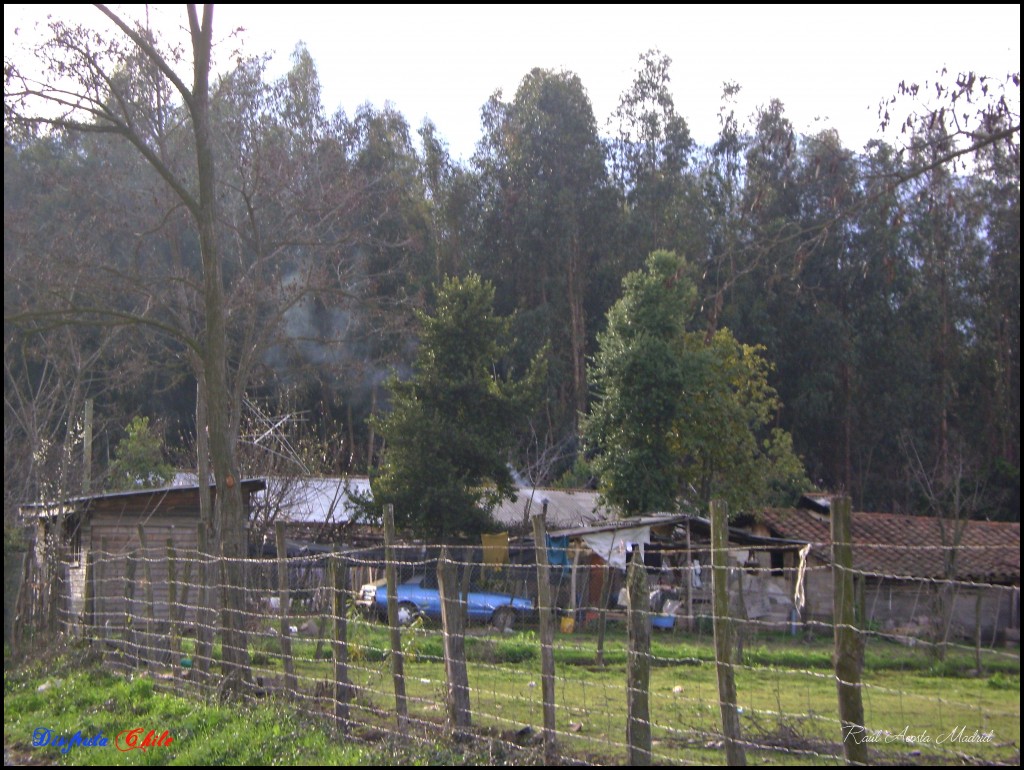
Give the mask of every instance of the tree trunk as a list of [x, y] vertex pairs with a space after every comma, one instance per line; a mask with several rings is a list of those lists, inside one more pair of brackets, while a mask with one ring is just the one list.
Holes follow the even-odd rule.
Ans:
[[226, 560], [226, 583], [223, 587], [224, 627], [223, 656], [226, 674], [237, 682], [249, 681], [247, 641], [242, 624], [244, 598], [241, 579], [242, 567], [240, 560], [247, 556], [244, 506], [238, 476], [235, 438], [232, 431], [232, 410], [241, 408], [232, 402], [228, 378], [228, 358], [223, 279], [216, 237], [216, 207], [215, 168], [210, 130], [209, 68], [212, 45], [212, 6], [205, 5], [202, 22], [198, 23], [193, 5], [189, 10], [194, 56], [194, 81], [190, 108], [194, 131], [199, 191], [197, 223], [203, 267], [203, 292], [205, 316], [205, 344], [203, 348], [203, 372], [206, 389], [207, 421], [210, 459], [216, 483], [213, 523], [214, 542], [220, 545]]
[[580, 416], [586, 413], [587, 403], [586, 352], [585, 316], [583, 305], [583, 281], [578, 234], [574, 232], [571, 238], [568, 277], [568, 288], [570, 315], [570, 343], [572, 363], [574, 396], [573, 400], [574, 412], [572, 423], [574, 430], [578, 431]]

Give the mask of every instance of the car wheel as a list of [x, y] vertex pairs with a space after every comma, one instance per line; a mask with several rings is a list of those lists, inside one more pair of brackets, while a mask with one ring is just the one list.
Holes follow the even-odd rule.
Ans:
[[399, 626], [406, 627], [412, 624], [421, 614], [419, 610], [414, 604], [407, 602], [399, 603], [397, 617]]
[[491, 623], [493, 627], [502, 632], [513, 630], [517, 619], [517, 614], [514, 608], [507, 606], [496, 608], [492, 616]]

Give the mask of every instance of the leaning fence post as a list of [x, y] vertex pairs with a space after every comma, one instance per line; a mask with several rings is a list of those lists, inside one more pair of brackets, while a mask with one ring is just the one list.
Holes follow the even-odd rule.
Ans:
[[177, 615], [179, 627], [179, 648], [181, 648], [181, 637], [184, 632], [184, 628], [187, 623], [192, 573], [194, 561], [187, 556], [188, 551], [187, 549], [181, 561], [182, 565], [181, 576], [178, 582], [178, 608]]
[[729, 608], [728, 577], [728, 509], [724, 501], [714, 500], [710, 504], [712, 549], [713, 622], [720, 707], [725, 743], [727, 763], [731, 766], [746, 766], [745, 750], [741, 742], [741, 732], [737, 706], [737, 696], [733, 665], [733, 652], [735, 632]]
[[652, 743], [649, 701], [651, 626], [650, 590], [639, 549], [635, 549], [627, 572], [628, 619], [627, 694], [627, 738], [629, 758], [628, 764], [634, 766], [647, 766], [651, 764]]
[[395, 539], [394, 508], [392, 504], [386, 504], [384, 512], [384, 524], [387, 595], [387, 611], [390, 634], [393, 680], [399, 726], [404, 726], [407, 720], [408, 712], [404, 673], [404, 655], [401, 644], [401, 631], [399, 623], [397, 591], [397, 579], [395, 557]]
[[334, 679], [335, 725], [346, 734], [349, 727], [349, 703], [351, 696], [351, 688], [348, 676], [347, 615], [347, 592], [348, 562], [345, 556], [331, 556], [328, 562], [328, 586], [332, 589], [333, 637]]
[[554, 763], [556, 756], [555, 670], [553, 652], [554, 624], [554, 612], [551, 594], [546, 542], [546, 519], [547, 503], [545, 500], [541, 514], [533, 516], [533, 525], [537, 570], [539, 625], [541, 646], [543, 715], [544, 725], [543, 730], [545, 761]]
[[465, 643], [465, 618], [460, 588], [454, 564], [451, 560], [447, 546], [443, 545], [437, 562], [437, 573], [441, 605], [445, 664], [447, 679], [447, 704], [451, 723], [457, 734], [464, 728], [471, 728], [471, 709]]
[[831, 507], [832, 567], [833, 585], [834, 663], [843, 745], [848, 764], [864, 765], [868, 763], [865, 723], [861, 689], [861, 673], [863, 665], [863, 641], [855, 625], [855, 593], [851, 536], [851, 500], [847, 495], [834, 498]]
[[289, 593], [289, 578], [287, 562], [287, 550], [284, 527], [284, 522], [278, 520], [275, 524], [275, 530], [277, 554], [277, 569], [279, 600], [281, 648], [284, 672], [284, 687], [287, 697], [291, 697], [297, 692], [297, 684], [292, 653], [289, 619], [290, 600]]

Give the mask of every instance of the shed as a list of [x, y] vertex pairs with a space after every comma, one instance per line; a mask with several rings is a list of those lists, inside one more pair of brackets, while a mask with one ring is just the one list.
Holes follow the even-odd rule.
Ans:
[[[633, 543], [641, 549], [650, 584], [653, 610], [667, 615], [680, 614], [691, 624], [695, 618], [711, 617], [710, 520], [687, 514], [652, 514], [644, 516], [597, 523], [591, 525], [549, 531], [549, 538], [568, 547], [572, 555], [564, 560], [573, 564], [569, 577], [570, 606], [599, 607], [602, 600], [603, 565], [607, 562], [622, 570]], [[798, 552], [803, 544], [797, 541], [758, 536], [737, 528], [729, 527], [729, 590], [734, 616], [761, 626], [784, 628], [793, 620], [793, 596], [798, 569]], [[773, 569], [765, 555], [774, 552], [785, 554], [785, 565]], [[614, 601], [622, 575], [613, 570], [611, 597]], [[590, 568], [576, 575], [576, 568], [581, 564]]]
[[[856, 512], [851, 514], [853, 567], [864, 590], [860, 608], [867, 623], [899, 636], [915, 637], [935, 634], [938, 630], [944, 638], [973, 638], [979, 631], [986, 644], [1007, 636], [1019, 638], [1020, 610], [1020, 524], [1015, 522], [965, 521], [958, 542], [953, 543], [952, 524], [936, 518], [886, 513]], [[832, 594], [830, 506], [826, 497], [821, 496], [805, 509], [768, 509], [743, 519], [750, 533], [801, 540], [809, 543], [805, 617], [831, 623]], [[938, 600], [952, 603], [946, 629], [936, 629]]]
[[[146, 557], [150, 572], [156, 617], [168, 617], [168, 543], [182, 557], [189, 555], [194, 559], [198, 551], [198, 529], [200, 522], [199, 485], [190, 485], [86, 495], [54, 503], [23, 504], [19, 510], [24, 521], [36, 523], [36, 557], [42, 564], [45, 547], [60, 546], [63, 550], [65, 600], [69, 622], [79, 624], [85, 611], [86, 575], [90, 554], [96, 555], [93, 581], [95, 622], [100, 623], [123, 617], [127, 556], [132, 553], [142, 557], [139, 530], [141, 526], [147, 545]], [[252, 496], [266, 487], [261, 478], [241, 481], [243, 500], [247, 513], [251, 508]], [[195, 594], [188, 603], [190, 609], [185, 619], [194, 620]], [[198, 568], [191, 568], [191, 583], [198, 582]], [[135, 579], [140, 585], [144, 578], [144, 570], [140, 567]], [[211, 494], [215, 496], [217, 490], [211, 484]]]

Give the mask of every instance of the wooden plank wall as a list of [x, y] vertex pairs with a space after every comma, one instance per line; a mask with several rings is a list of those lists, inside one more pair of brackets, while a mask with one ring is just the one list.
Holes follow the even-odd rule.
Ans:
[[[167, 540], [171, 538], [176, 552], [178, 581], [189, 573], [188, 607], [182, 618], [187, 622], [194, 622], [201, 565], [196, 561], [198, 543], [197, 520], [182, 516], [147, 516], [145, 527], [147, 550], [143, 553], [135, 524], [131, 517], [101, 513], [93, 516], [88, 535], [88, 547], [96, 552], [96, 621], [100, 624], [118, 625], [123, 622], [126, 566], [127, 555], [132, 552], [148, 561], [152, 582], [155, 616], [159, 620], [168, 620], [168, 599]], [[134, 601], [133, 614], [145, 618], [146, 572], [141, 560], [135, 571]], [[183, 594], [179, 585], [178, 596]], [[105, 546], [107, 553], [100, 553]]]

